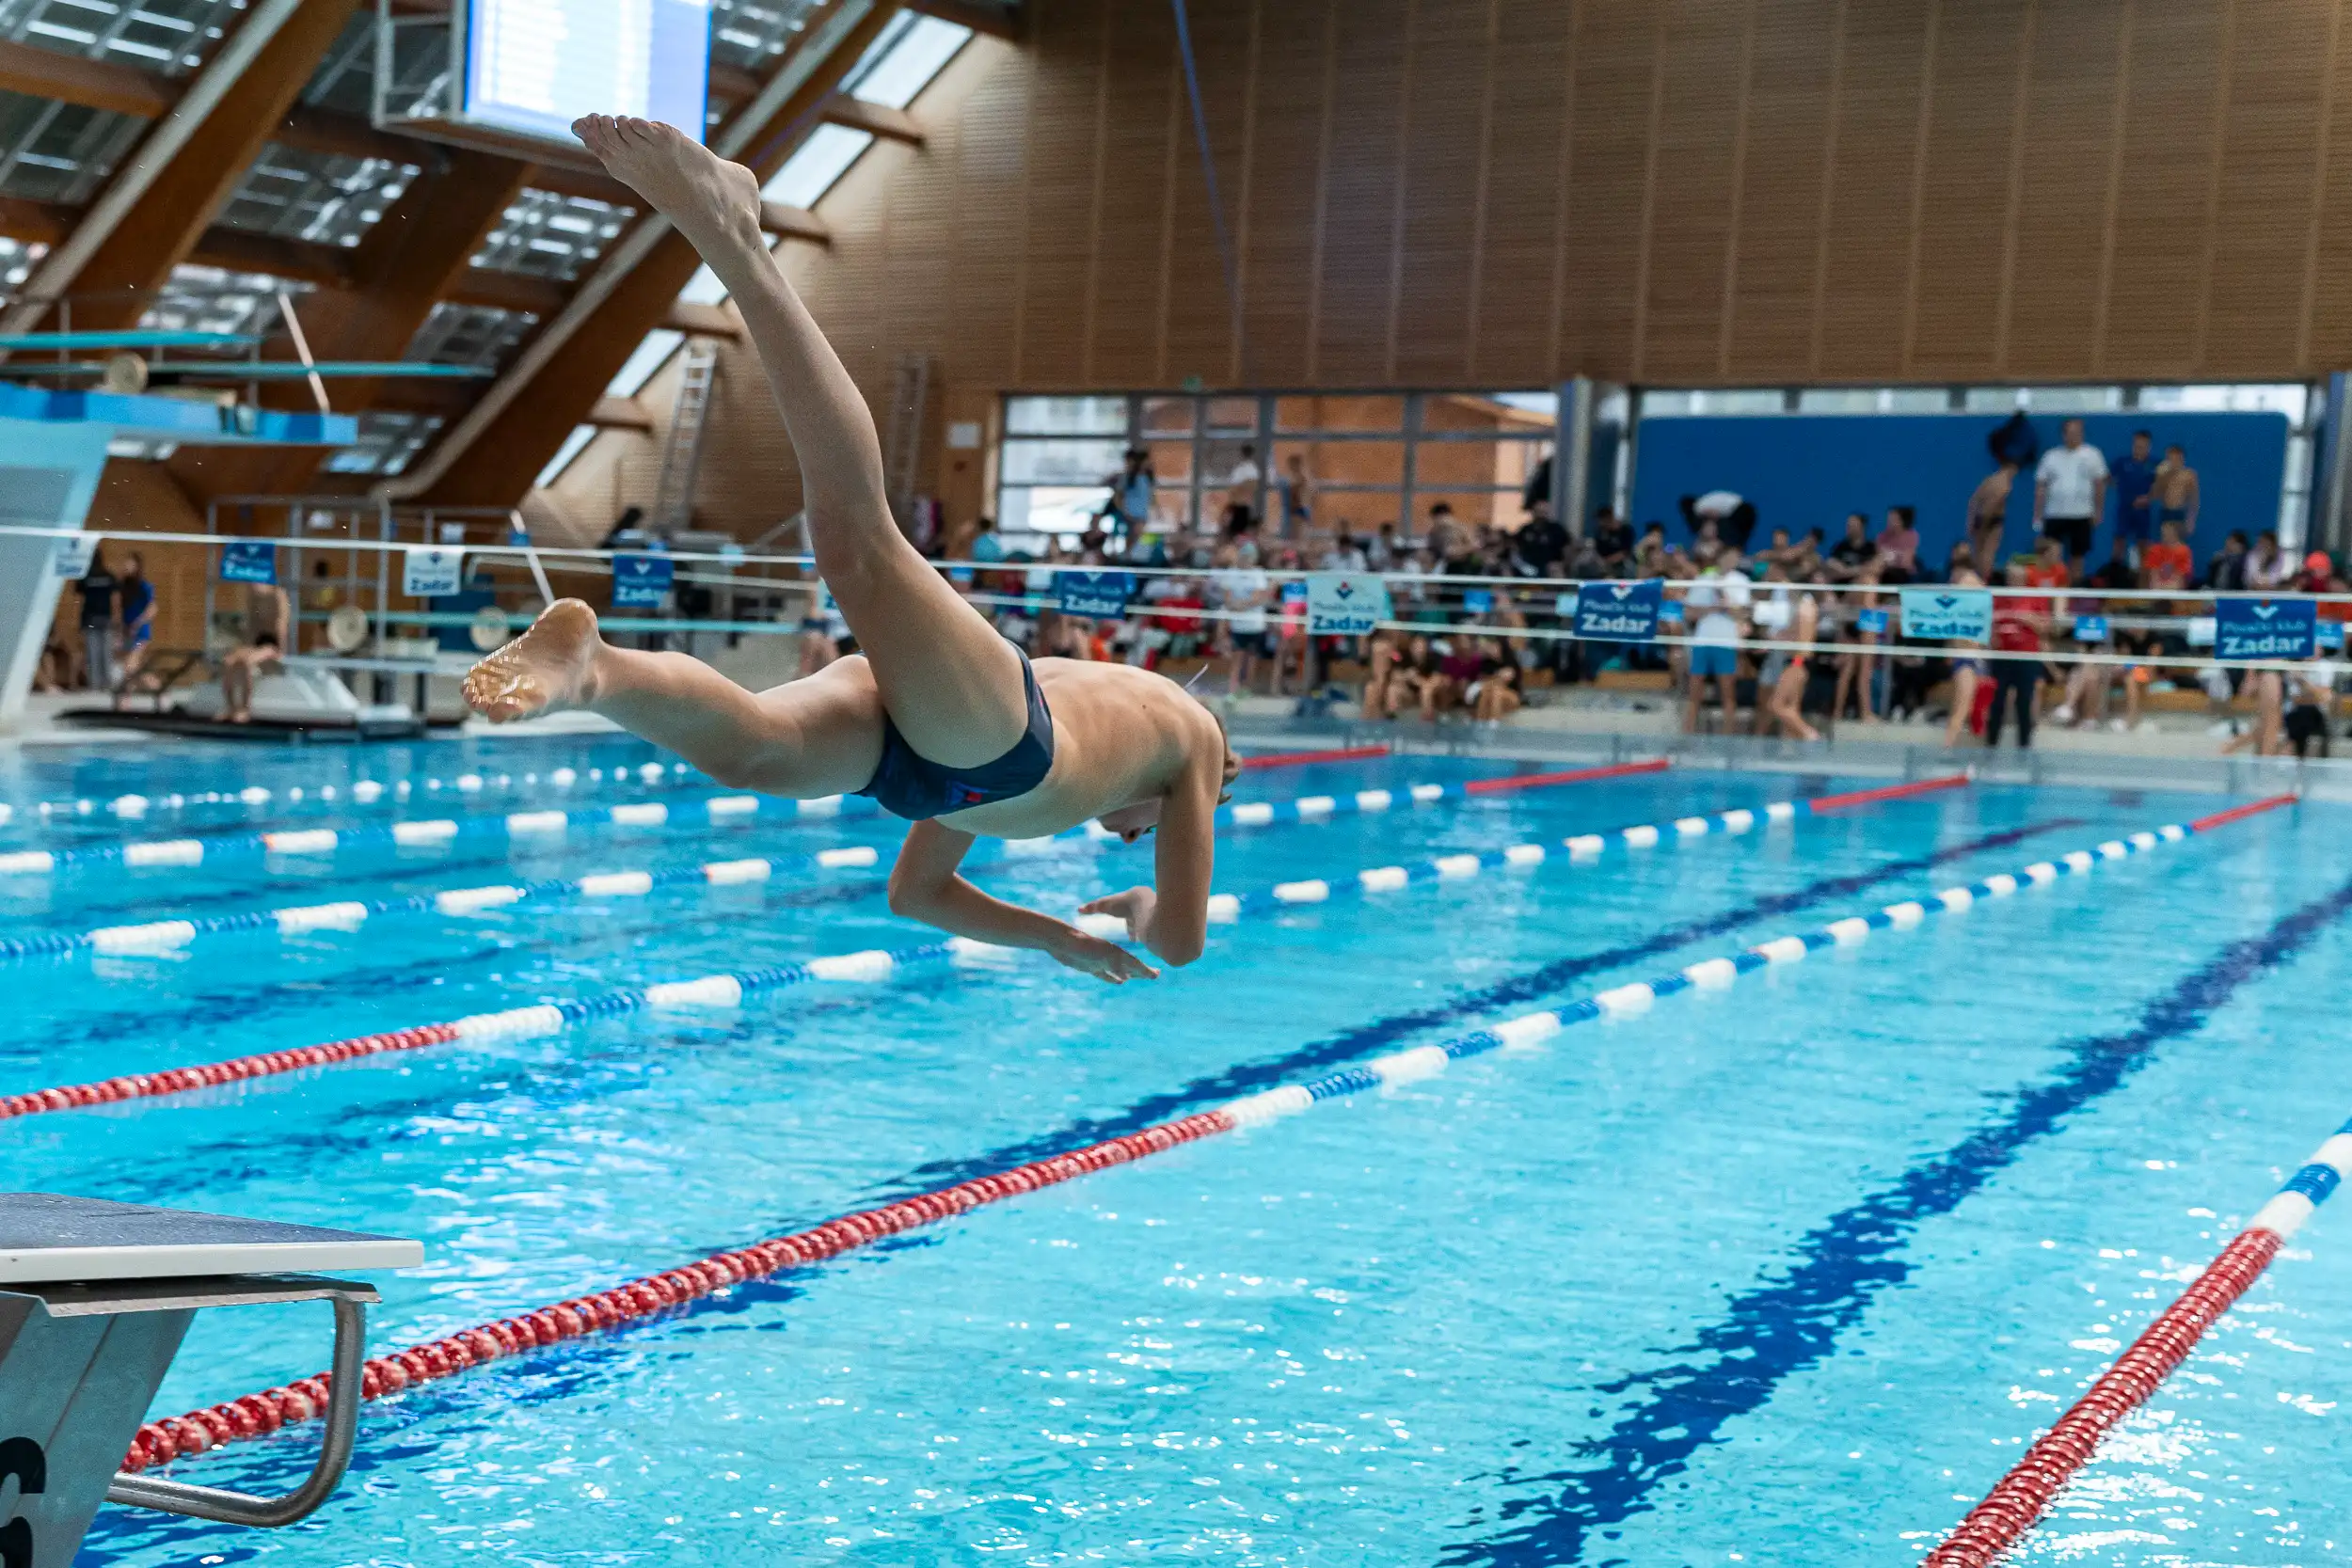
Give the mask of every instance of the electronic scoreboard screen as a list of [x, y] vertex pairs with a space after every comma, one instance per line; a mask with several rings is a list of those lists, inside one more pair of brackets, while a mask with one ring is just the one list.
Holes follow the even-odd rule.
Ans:
[[586, 113], [628, 115], [667, 122], [700, 140], [704, 136], [709, 51], [708, 0], [469, 0], [466, 18], [464, 119], [533, 136], [570, 141], [570, 121]]

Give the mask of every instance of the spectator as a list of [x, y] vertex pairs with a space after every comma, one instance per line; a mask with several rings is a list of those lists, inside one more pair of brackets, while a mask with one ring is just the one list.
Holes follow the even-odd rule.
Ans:
[[1784, 528], [1776, 528], [1772, 531], [1768, 546], [1756, 554], [1755, 560], [1769, 568], [1776, 566], [1786, 570], [1802, 552], [1790, 540], [1788, 531]]
[[[1987, 749], [1997, 748], [2009, 700], [2015, 699], [2019, 749], [2031, 747], [2037, 693], [2044, 664], [2035, 657], [2007, 657], [1994, 661], [1994, 692], [1984, 732]], [[2051, 600], [2042, 597], [2007, 594], [1996, 597], [1993, 631], [1994, 650], [2013, 655], [2035, 655], [2043, 651], [2050, 621]], [[2023, 562], [2012, 559], [2005, 573], [2011, 588], [2027, 586], [2034, 570]]]
[[1535, 508], [1512, 537], [1511, 542], [1518, 560], [1532, 576], [1542, 577], [1552, 575], [1551, 569], [1565, 557], [1568, 545], [1568, 533], [1565, 527], [1551, 516], [1549, 502], [1539, 501]]
[[1739, 646], [1752, 598], [1749, 578], [1740, 570], [1740, 557], [1737, 548], [1726, 548], [1684, 594], [1685, 615], [1697, 611], [1699, 618], [1692, 629], [1684, 726], [1686, 733], [1698, 733], [1707, 681], [1716, 682], [1724, 734], [1731, 734], [1736, 723]]
[[2296, 666], [2289, 678], [2289, 706], [2284, 717], [2284, 734], [2298, 759], [2307, 757], [2312, 743], [2316, 741], [2319, 757], [2328, 758], [2330, 748], [2329, 716], [2335, 704], [2334, 683], [2337, 672], [2334, 665], [2315, 659]]
[[239, 724], [249, 723], [255, 685], [261, 673], [280, 662], [288, 632], [289, 604], [285, 592], [274, 583], [247, 583], [246, 616], [247, 642], [229, 652], [223, 658], [220, 676], [227, 721]]
[[1877, 558], [1878, 546], [1868, 539], [1867, 515], [1860, 512], [1850, 513], [1846, 520], [1844, 536], [1831, 550], [1824, 565], [1830, 581], [1844, 582], [1855, 580], [1863, 567]]
[[1623, 575], [1630, 565], [1635, 543], [1634, 531], [1630, 524], [1620, 519], [1613, 507], [1604, 505], [1597, 512], [1591, 539], [1605, 575]]
[[143, 557], [136, 551], [128, 555], [129, 567], [119, 583], [123, 653], [114, 705], [124, 706], [130, 690], [153, 689], [153, 678], [146, 673], [145, 667], [150, 655], [156, 606], [154, 590], [144, 575]]
[[1311, 524], [1315, 499], [1315, 483], [1308, 473], [1303, 453], [1294, 451], [1286, 459], [1282, 475], [1276, 481], [1281, 519], [1279, 531], [1283, 537], [1304, 537]]
[[2185, 544], [2193, 541], [2201, 501], [2199, 475], [2186, 464], [2185, 448], [2179, 443], [2169, 444], [2151, 482], [2158, 524], [2168, 520], [2180, 524], [2180, 538]]
[[1152, 460], [1147, 448], [1136, 446], [1125, 450], [1121, 470], [1104, 481], [1111, 494], [1097, 517], [1111, 521], [1115, 531], [1122, 531], [1130, 541], [1137, 539], [1152, 529], [1157, 477]]
[[2105, 456], [2084, 442], [2084, 422], [2076, 417], [2064, 421], [2061, 446], [2043, 452], [2037, 468], [2035, 521], [2038, 532], [2058, 539], [2070, 562], [2080, 562], [2089, 556], [2095, 521], [2102, 513], [2109, 477]]
[[[1759, 690], [1769, 684], [1770, 694], [1765, 705], [1786, 737], [1808, 742], [1820, 739], [1820, 733], [1803, 717], [1803, 701], [1810, 680], [1809, 660], [1819, 628], [1820, 610], [1818, 597], [1809, 591], [1797, 595], [1788, 619], [1773, 628], [1775, 636], [1799, 645], [1786, 654], [1776, 673], [1769, 682], [1759, 681]], [[1775, 594], [1787, 609], [1785, 590]]]
[[[1850, 650], [1836, 656], [1837, 672], [1831, 711], [1833, 723], [1844, 720], [1849, 691], [1854, 695], [1857, 719], [1873, 722], [1880, 717], [1881, 698], [1877, 689], [1881, 655], [1868, 651]], [[1861, 628], [1860, 614], [1865, 611], [1885, 612], [1880, 609], [1882, 595], [1873, 590], [1882, 579], [1883, 560], [1867, 565], [1856, 582], [1871, 590], [1841, 597], [1842, 604], [1853, 613], [1852, 641], [1866, 650], [1878, 646], [1884, 634]]]
[[2235, 736], [2223, 747], [2223, 754], [2229, 754], [2249, 746], [2257, 756], [2275, 755], [2282, 752], [2282, 683], [2277, 671], [2259, 670], [2247, 673], [2243, 690], [2253, 698], [2256, 707], [2256, 721], [2251, 728]]
[[2317, 594], [2329, 592], [2329, 586], [2334, 577], [2332, 562], [2326, 552], [2313, 550], [2304, 558], [2296, 587], [2299, 592]]
[[1343, 518], [1338, 535], [1320, 560], [1319, 570], [1361, 573], [1371, 569], [1367, 554]]
[[2141, 550], [2154, 539], [2157, 519], [2153, 493], [2158, 467], [2152, 455], [2153, 438], [2147, 430], [2134, 432], [2128, 451], [2113, 460], [2110, 467], [2118, 507], [2116, 540], [2120, 553], [2136, 562]]
[[2227, 534], [2220, 549], [2208, 562], [2204, 585], [2207, 589], [2218, 592], [2240, 591], [2248, 587], [2247, 571], [2249, 553], [2247, 535], [2241, 531], [2233, 530]]
[[[1983, 644], [1972, 641], [1953, 640], [1947, 644], [1956, 654], [1951, 662], [1951, 705], [1943, 744], [1947, 751], [1956, 748], [1961, 735], [1969, 727], [1979, 686], [1991, 675], [1989, 661], [1982, 657]], [[1951, 586], [1965, 588], [1983, 587], [1985, 582], [1965, 563], [1957, 565], [1950, 575]]]
[[1237, 547], [1229, 543], [1218, 548], [1209, 585], [1210, 605], [1226, 612], [1225, 626], [1233, 660], [1230, 682], [1232, 691], [1248, 690], [1256, 661], [1270, 655], [1268, 606], [1272, 591], [1270, 576], [1258, 566], [1239, 567]]
[[2006, 525], [2006, 515], [2020, 465], [2012, 459], [2005, 456], [1971, 495], [1967, 509], [1967, 547], [1970, 563], [1979, 570], [1989, 570], [2001, 549]]
[[1887, 508], [1886, 520], [1877, 544], [1883, 579], [1890, 583], [1908, 583], [1915, 577], [1920, 538], [1915, 523], [1915, 508], [1909, 505], [1896, 505]]
[[2181, 520], [2166, 516], [2158, 523], [2160, 539], [2146, 547], [2141, 556], [2141, 586], [2151, 589], [2186, 589], [2194, 568], [2194, 559], [2189, 546], [2183, 541]]
[[2285, 586], [2296, 576], [2297, 562], [2280, 549], [2275, 531], [2265, 530], [2258, 537], [2245, 568], [2245, 587], [2254, 591], [2277, 590]]
[[1518, 711], [1523, 704], [1518, 688], [1519, 667], [1516, 659], [1491, 646], [1481, 654], [1479, 677], [1465, 690], [1465, 700], [1471, 707], [1474, 721], [1497, 724]]
[[1226, 524], [1229, 535], [1236, 537], [1254, 529], [1258, 521], [1257, 510], [1263, 472], [1257, 461], [1255, 445], [1244, 443], [1239, 450], [1239, 457], [1225, 480], [1226, 508]]
[[93, 547], [90, 565], [79, 582], [80, 597], [79, 624], [84, 650], [84, 683], [87, 689], [111, 692], [116, 688], [117, 610], [119, 581], [106, 561], [103, 543]]
[[1720, 546], [1745, 552], [1758, 518], [1755, 505], [1738, 493], [1727, 490], [1717, 490], [1699, 496], [1684, 496], [1678, 505], [1695, 541], [1701, 536], [1703, 523], [1713, 523], [1712, 537]]
[[2057, 588], [2069, 586], [2073, 580], [2062, 540], [2045, 533], [2039, 539], [2036, 554], [2026, 565], [2025, 582], [2033, 587]]
[[1666, 575], [1667, 552], [1664, 525], [1653, 521], [1645, 527], [1634, 549], [1632, 576], [1642, 578], [1657, 578]]
[[1472, 531], [1456, 518], [1449, 502], [1439, 501], [1431, 505], [1425, 547], [1440, 572], [1467, 573], [1472, 570], [1477, 541]]
[[1368, 569], [1377, 572], [1386, 572], [1396, 569], [1402, 555], [1396, 534], [1396, 524], [1392, 521], [1385, 521], [1378, 525], [1375, 534], [1366, 546], [1365, 553]]

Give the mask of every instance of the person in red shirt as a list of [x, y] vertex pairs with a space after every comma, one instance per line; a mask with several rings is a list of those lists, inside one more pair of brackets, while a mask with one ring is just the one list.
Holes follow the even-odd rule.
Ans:
[[2181, 589], [2186, 587], [2195, 568], [2193, 552], [2180, 538], [2181, 525], [2177, 520], [2168, 519], [2161, 524], [2161, 542], [2148, 546], [2142, 551], [2143, 586], [2152, 589]]
[[[1997, 747], [2010, 697], [2015, 696], [2019, 744], [2021, 750], [2031, 745], [2037, 689], [2045, 666], [2040, 658], [2010, 657], [1994, 659], [1994, 694], [1984, 731], [1987, 749]], [[1992, 644], [1996, 652], [2012, 655], [2042, 653], [2053, 608], [2051, 598], [2006, 594], [1995, 597]], [[2032, 580], [2038, 575], [2047, 578], [2047, 564], [2030, 568], [2013, 559], [2006, 574], [2010, 588], [2063, 585], [2065, 568], [2060, 562], [2056, 584]]]

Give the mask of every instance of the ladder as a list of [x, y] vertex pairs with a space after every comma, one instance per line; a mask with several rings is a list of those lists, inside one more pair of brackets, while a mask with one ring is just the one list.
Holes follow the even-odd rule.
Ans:
[[915, 510], [933, 362], [930, 355], [914, 353], [901, 356], [895, 372], [887, 434], [884, 449], [887, 499], [891, 512], [902, 531], [911, 535], [916, 525]]
[[690, 525], [712, 390], [717, 377], [717, 350], [709, 342], [695, 340], [688, 348], [670, 423], [663, 439], [661, 464], [648, 526], [656, 538], [670, 538]]

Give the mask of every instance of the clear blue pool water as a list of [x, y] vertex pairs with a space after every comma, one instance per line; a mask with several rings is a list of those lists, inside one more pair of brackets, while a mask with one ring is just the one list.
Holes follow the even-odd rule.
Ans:
[[[368, 1409], [354, 1480], [310, 1522], [266, 1534], [106, 1509], [80, 1560], [92, 1565], [706, 1562], [1881, 1564], [1915, 1559], [2352, 1107], [2337, 1048], [2351, 928], [2343, 810], [2311, 804], [1616, 1022], [1026, 1197], [629, 1329], [500, 1362]], [[427, 1267], [383, 1280], [374, 1343], [406, 1345], [898, 1196], [2220, 804], [2204, 796], [1985, 788], [1774, 829], [1312, 908], [1218, 929], [1202, 963], [1152, 985], [1108, 990], [1043, 963], [786, 991], [714, 1020], [638, 1015], [516, 1045], [453, 1045], [163, 1101], [39, 1117], [0, 1127], [8, 1185], [383, 1230], [422, 1238]], [[373, 922], [358, 935], [215, 937], [175, 958], [42, 959], [7, 967], [0, 1076], [8, 1090], [199, 1061], [631, 984], [922, 940], [883, 910], [870, 870], [615, 901]], [[2352, 1545], [2341, 1471], [2352, 1356], [2352, 1227], [2331, 1206], [2103, 1456], [2025, 1556], [2072, 1563], [2323, 1563]], [[481, 846], [0, 882], [0, 919], [18, 931], [811, 848], [891, 839], [872, 822], [578, 832], [512, 860]], [[1217, 884], [1230, 890], [1877, 782], [1685, 771], [1229, 837]], [[262, 755], [158, 747], [0, 775], [12, 801], [180, 792], [641, 763], [641, 748], [579, 740]], [[313, 1371], [326, 1361], [323, 1308], [202, 1318], [155, 1406], [160, 1417]], [[991, 867], [991, 888], [1058, 909], [1144, 875], [1142, 856], [1113, 848]], [[1251, 775], [1245, 799], [1492, 774], [1502, 765], [1411, 758]], [[314, 1430], [183, 1461], [183, 1478], [274, 1489], [307, 1469]], [[307, 800], [150, 816], [149, 836], [261, 816], [358, 823], [396, 811]], [[117, 823], [18, 813], [0, 848], [118, 834]], [[408, 815], [552, 800], [518, 784]]]

